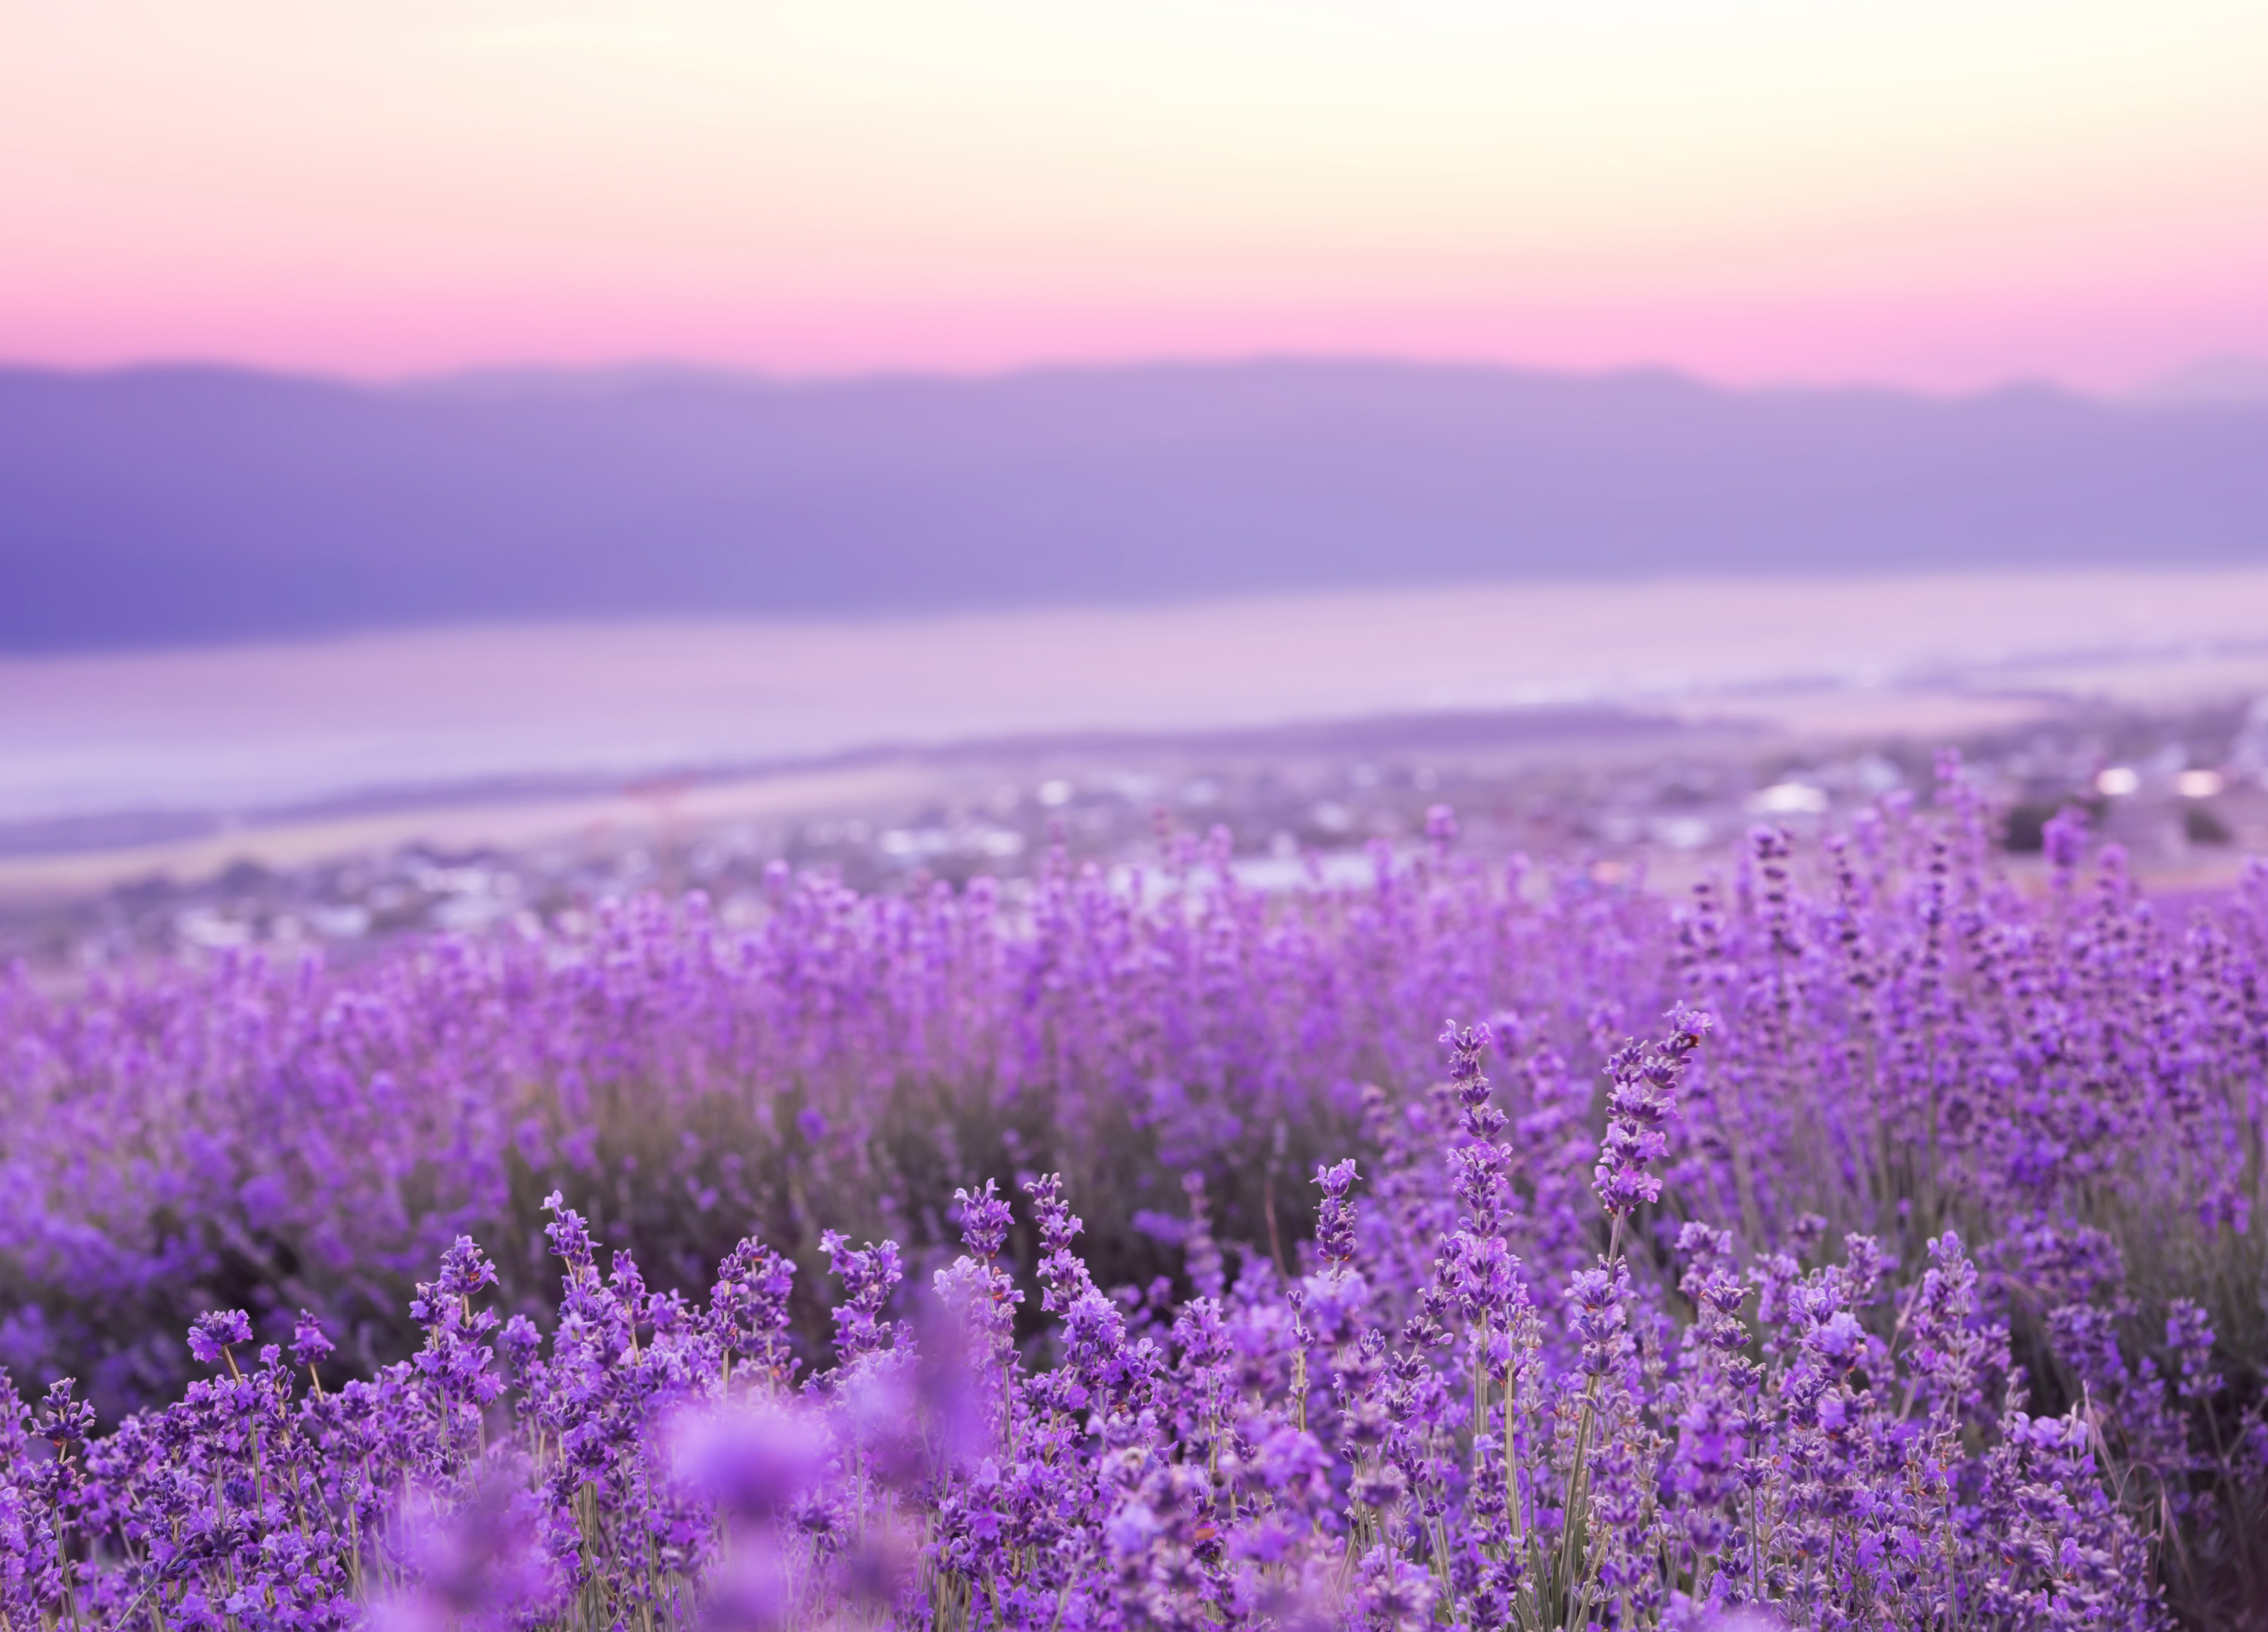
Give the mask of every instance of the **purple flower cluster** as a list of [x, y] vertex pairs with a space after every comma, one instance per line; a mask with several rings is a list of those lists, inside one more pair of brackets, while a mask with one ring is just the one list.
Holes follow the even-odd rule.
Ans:
[[[1359, 1217], [1350, 1163], [1319, 1176], [1344, 1217], [1296, 1283], [1248, 1247], [1232, 1283], [1172, 1307], [1099, 1291], [1072, 1246], [1080, 1228], [1054, 1174], [1025, 1183], [1050, 1322], [1031, 1345], [1013, 1341], [1014, 1280], [998, 1263], [1016, 1215], [992, 1184], [960, 1198], [964, 1251], [907, 1297], [896, 1244], [827, 1243], [841, 1287], [833, 1364], [801, 1384], [757, 1360], [777, 1335], [784, 1270], [756, 1243], [742, 1245], [703, 1304], [651, 1290], [625, 1256], [601, 1275], [582, 1218], [561, 1206], [549, 1233], [563, 1285], [548, 1341], [499, 1324], [489, 1259], [460, 1239], [415, 1300], [425, 1347], [370, 1378], [324, 1384], [322, 1334], [303, 1321], [293, 1364], [272, 1343], [240, 1366], [250, 1323], [237, 1311], [201, 1316], [191, 1342], [217, 1375], [99, 1438], [64, 1382], [39, 1412], [11, 1411], [0, 1588], [10, 1624], [167, 1628], [732, 1627], [1701, 1626], [1745, 1605], [1807, 1627], [2163, 1625], [2145, 1535], [2114, 1501], [2088, 1409], [2033, 1416], [2005, 1324], [1983, 1310], [1979, 1271], [1949, 1231], [1910, 1280], [1874, 1240], [1741, 1257], [1730, 1232], [1687, 1222], [1674, 1243], [1690, 1323], [1613, 1247], [1555, 1287], [1523, 1269], [1504, 1176], [1487, 1160], [1455, 1163], [1463, 1216], [1418, 1284], [1390, 1272], [1427, 1211]], [[1476, 1033], [1459, 1033], [1443, 1147], [1462, 1155], [1495, 1128]], [[1632, 1056], [1683, 1064], [1703, 1026], [1678, 1010], [1668, 1041]], [[2184, 1354], [2211, 1346], [2192, 1305], [2175, 1317]], [[2160, 1397], [2217, 1387], [2191, 1365]]]
[[2268, 1180], [2268, 869], [2221, 904], [2169, 923], [2066, 821], [2032, 896], [1994, 869], [1987, 812], [1950, 762], [1937, 808], [1891, 800], [1808, 855], [1767, 829], [1686, 903], [1462, 860], [1445, 812], [1428, 855], [1360, 888], [1252, 896], [1184, 853], [1156, 898], [1059, 867], [1016, 908], [979, 889], [880, 901], [782, 877], [770, 923], [743, 934], [647, 902], [580, 945], [432, 943], [352, 978], [238, 961], [61, 1001], [4, 992], [0, 1360], [43, 1380], [83, 1362], [108, 1430], [66, 1380], [33, 1407], [0, 1390], [0, 1623], [135, 1627], [2146, 1627], [2235, 1619], [2259, 1599], [2268, 1474], [2254, 1217]]
[[[730, 929], [696, 896], [602, 906], [579, 938], [429, 939], [348, 973], [234, 952], [57, 997], [0, 968], [0, 1362], [20, 1374], [72, 1371], [106, 1414], [173, 1399], [192, 1375], [178, 1334], [203, 1309], [243, 1307], [263, 1335], [282, 1339], [297, 1308], [315, 1311], [358, 1373], [403, 1356], [423, 1340], [404, 1313], [416, 1283], [459, 1235], [497, 1243], [504, 1309], [541, 1315], [541, 1200], [558, 1190], [606, 1246], [631, 1250], [657, 1286], [693, 1292], [752, 1226], [809, 1276], [824, 1265], [821, 1232], [945, 1251], [954, 1192], [998, 1173], [1057, 1170], [1079, 1188], [1103, 1278], [1148, 1280], [1175, 1261], [1133, 1218], [1179, 1217], [1185, 1173], [1203, 1173], [1216, 1228], [1256, 1239], [1311, 1230], [1314, 1202], [1300, 1176], [1353, 1148], [1366, 1083], [1420, 1084], [1432, 1075], [1439, 1015], [1506, 1007], [1551, 1016], [1586, 1013], [1611, 992], [1650, 1012], [1665, 1002], [1667, 922], [1656, 901], [1571, 873], [1550, 892], [1458, 855], [1381, 864], [1376, 884], [1270, 898], [1221, 871], [1226, 848], [1177, 842], [1167, 871], [1130, 889], [1064, 861], [1012, 900], [990, 882], [863, 897], [820, 875], [774, 874], [766, 921]], [[824, 1334], [826, 1312], [806, 1291], [791, 1317], [806, 1340]], [[1596, 945], [1600, 956], [1569, 959], [1554, 948]]]

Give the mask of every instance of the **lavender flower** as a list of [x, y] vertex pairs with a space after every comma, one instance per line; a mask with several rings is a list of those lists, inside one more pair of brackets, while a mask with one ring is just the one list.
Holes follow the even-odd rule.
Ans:
[[1329, 1264], [1343, 1265], [1355, 1257], [1356, 1245], [1352, 1209], [1346, 1198], [1357, 1177], [1356, 1164], [1351, 1158], [1329, 1166], [1318, 1165], [1314, 1180], [1323, 1192], [1316, 1227], [1316, 1250]]
[[[2113, 847], [2087, 860], [2066, 823], [2043, 900], [1995, 873], [1982, 793], [1955, 774], [1935, 808], [1891, 798], [1811, 860], [1786, 834], [1756, 834], [1684, 909], [1587, 878], [1451, 856], [1446, 813], [1414, 861], [1383, 855], [1373, 882], [1262, 897], [1224, 872], [1225, 842], [1169, 840], [1170, 875], [1136, 892], [1057, 857], [1021, 900], [983, 886], [873, 898], [782, 868], [738, 928], [696, 901], [612, 905], [575, 939], [433, 940], [345, 971], [222, 960], [60, 997], [0, 979], [2, 1138], [15, 1209], [0, 1227], [0, 1351], [31, 1390], [0, 1389], [0, 1623], [31, 1626], [793, 1627], [1538, 1626], [2164, 1627], [2242, 1577], [2268, 1432], [2242, 1286], [2268, 1169], [2268, 869], [2176, 927], [2150, 912]], [[1665, 1037], [1623, 1043], [1623, 1017], [1669, 1008]], [[1028, 1230], [990, 1175], [1027, 1172]], [[1488, 1014], [1441, 1037], [1417, 1016]], [[1296, 1175], [1315, 1173], [1312, 1240]]]
[[189, 1351], [199, 1364], [211, 1367], [233, 1359], [230, 1351], [233, 1346], [249, 1344], [254, 1337], [248, 1316], [240, 1311], [213, 1312], [201, 1316], [189, 1330], [188, 1342]]
[[1680, 1003], [1668, 1012], [1669, 1036], [1658, 1043], [1628, 1042], [1610, 1057], [1607, 1070], [1612, 1080], [1608, 1103], [1609, 1128], [1602, 1145], [1594, 1187], [1606, 1210], [1618, 1219], [1660, 1196], [1662, 1179], [1654, 1170], [1668, 1152], [1666, 1127], [1675, 1112], [1675, 1092], [1692, 1052], [1714, 1025], [1710, 1016]]

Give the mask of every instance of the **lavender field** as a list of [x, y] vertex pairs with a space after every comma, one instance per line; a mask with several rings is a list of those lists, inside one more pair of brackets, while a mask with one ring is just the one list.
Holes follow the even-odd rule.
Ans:
[[1235, 883], [1223, 841], [1182, 836], [1133, 887], [1057, 856], [1027, 888], [928, 886], [874, 896], [776, 866], [761, 923], [727, 928], [698, 895], [614, 906], [584, 933], [416, 940], [344, 972], [234, 951], [53, 995], [17, 976], [0, 1012], [0, 1621], [13, 1628], [2140, 1628], [2268, 1625], [2268, 1261], [2259, 1235], [2268, 1077], [2268, 866], [2226, 897], [2161, 911], [2074, 812], [2048, 825], [2046, 887], [2022, 893], [1997, 867], [1998, 816], [1948, 758], [1933, 800], [1896, 793], [1815, 843], [1760, 827], [1697, 889], [1670, 900], [1622, 875], [1480, 861], [1440, 808], [1416, 856], [1376, 851], [1373, 879], [1263, 894]]

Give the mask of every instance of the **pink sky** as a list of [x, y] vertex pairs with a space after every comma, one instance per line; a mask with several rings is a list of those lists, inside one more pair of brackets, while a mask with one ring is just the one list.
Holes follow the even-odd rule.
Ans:
[[82, 366], [186, 357], [386, 376], [480, 364], [674, 359], [799, 372], [1289, 351], [1378, 353], [1581, 366], [1662, 362], [1732, 379], [1876, 379], [1957, 388], [2026, 374], [2115, 389], [2214, 354], [2268, 352], [2268, 8], [2249, 1], [1904, 0], [1826, 7], [1788, 0], [1613, 0], [1549, 9], [1507, 0], [843, 0], [793, 7], [755, 0], [0, 0], [0, 358]]

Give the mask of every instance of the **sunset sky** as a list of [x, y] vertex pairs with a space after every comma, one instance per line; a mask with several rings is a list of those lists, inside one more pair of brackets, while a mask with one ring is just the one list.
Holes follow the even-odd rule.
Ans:
[[2268, 15], [2260, 0], [0, 0], [0, 360], [81, 365], [191, 357], [387, 377], [474, 365], [675, 360], [800, 372], [1285, 352], [1369, 353], [1586, 367], [1660, 362], [1736, 381], [1872, 379], [1957, 388], [2025, 374], [2117, 389], [2211, 355], [2268, 355]]

